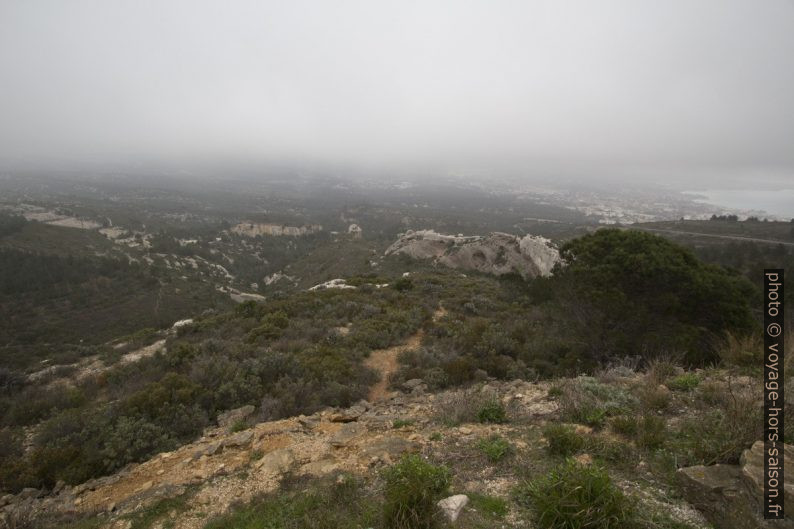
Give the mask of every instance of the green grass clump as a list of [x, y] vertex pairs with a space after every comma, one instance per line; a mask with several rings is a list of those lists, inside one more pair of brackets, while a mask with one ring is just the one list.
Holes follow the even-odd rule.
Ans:
[[639, 425], [636, 416], [616, 416], [610, 421], [610, 425], [613, 431], [626, 437], [633, 438], [639, 433]]
[[397, 429], [413, 425], [415, 421], [408, 419], [396, 419], [393, 423], [393, 428]]
[[582, 376], [572, 380], [567, 380], [559, 385], [560, 394], [557, 398], [560, 406], [560, 412], [563, 420], [598, 427], [602, 427], [608, 417], [626, 413], [637, 407], [637, 399], [623, 388], [602, 383], [591, 377]]
[[656, 415], [645, 415], [639, 422], [639, 429], [636, 440], [639, 447], [649, 449], [654, 449], [659, 448], [664, 444], [666, 437], [666, 424], [664, 418]]
[[478, 442], [477, 447], [490, 461], [495, 463], [500, 461], [512, 452], [512, 445], [504, 438], [497, 436], [492, 436], [486, 439], [482, 439]]
[[696, 373], [685, 373], [667, 381], [667, 387], [674, 391], [688, 392], [693, 390], [700, 384], [700, 379]]
[[477, 414], [477, 418], [480, 423], [488, 423], [499, 424], [508, 422], [506, 411], [503, 405], [499, 401], [494, 399], [482, 405]]
[[246, 430], [249, 427], [247, 422], [246, 421], [241, 419], [232, 424], [230, 428], [230, 433], [235, 433]]
[[479, 513], [491, 518], [502, 518], [508, 513], [508, 506], [507, 501], [501, 498], [475, 493], [466, 493], [469, 496], [471, 508]]
[[387, 527], [395, 529], [431, 529], [439, 525], [440, 520], [436, 502], [444, 496], [448, 490], [451, 479], [449, 470], [443, 466], [435, 466], [423, 460], [418, 454], [405, 455], [398, 463], [382, 472], [385, 485], [384, 523]]
[[570, 458], [545, 476], [519, 486], [516, 491], [516, 500], [521, 504], [531, 507], [534, 512], [537, 526], [546, 529], [618, 529], [630, 527], [635, 523], [634, 512], [628, 499], [612, 482], [605, 470], [595, 465], [583, 466]]
[[543, 434], [548, 443], [548, 452], [553, 455], [568, 456], [574, 455], [584, 448], [585, 444], [585, 439], [575, 431], [574, 427], [570, 425], [560, 424], [550, 424], [544, 429]]

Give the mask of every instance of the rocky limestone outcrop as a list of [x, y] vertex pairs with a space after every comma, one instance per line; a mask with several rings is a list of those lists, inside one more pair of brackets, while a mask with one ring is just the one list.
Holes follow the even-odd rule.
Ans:
[[306, 225], [298, 227], [267, 223], [242, 222], [231, 228], [231, 232], [248, 237], [254, 237], [262, 235], [275, 236], [302, 236], [320, 232], [324, 229], [321, 225]]
[[[718, 529], [766, 529], [777, 528], [794, 529], [794, 520], [789, 513], [784, 520], [764, 520], [762, 515], [763, 495], [763, 471], [764, 445], [762, 441], [758, 441], [749, 449], [743, 452], [739, 465], [718, 464], [709, 466], [702, 465], [684, 468], [678, 471], [677, 478], [685, 498], [702, 512], [707, 519]], [[794, 505], [794, 480], [786, 472], [784, 487], [784, 498], [787, 506]], [[784, 444], [784, 465], [790, 468], [794, 460], [794, 447]]]
[[418, 259], [431, 259], [438, 263], [451, 268], [481, 272], [496, 275], [517, 273], [526, 278], [550, 275], [553, 267], [559, 260], [559, 252], [547, 238], [529, 235], [520, 237], [505, 233], [496, 232], [483, 236], [443, 235], [432, 230], [413, 231], [409, 230], [386, 250], [386, 255], [403, 254]]

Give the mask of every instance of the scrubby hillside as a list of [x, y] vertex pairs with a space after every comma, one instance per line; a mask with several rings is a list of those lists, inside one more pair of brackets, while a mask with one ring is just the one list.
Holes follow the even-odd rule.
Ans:
[[[551, 277], [526, 281], [518, 275], [466, 274], [392, 255], [378, 272], [344, 277], [349, 288], [274, 294], [269, 300], [240, 303], [233, 311], [198, 314], [168, 331], [149, 331], [108, 342], [104, 354], [30, 373], [0, 369], [0, 487], [12, 495], [2, 499], [7, 523], [25, 524], [23, 512], [41, 511], [33, 527], [81, 525], [128, 527], [261, 527], [261, 519], [306, 521], [272, 527], [320, 527], [311, 520], [335, 520], [333, 527], [432, 527], [399, 522], [400, 513], [435, 518], [435, 498], [458, 492], [470, 497], [460, 525], [525, 527], [561, 506], [542, 506], [540, 498], [555, 498], [554, 480], [602, 491], [589, 501], [623, 524], [594, 527], [699, 527], [704, 522], [682, 499], [675, 471], [691, 465], [736, 464], [758, 438], [760, 371], [759, 323], [751, 307], [758, 290], [738, 274], [701, 262], [689, 251], [656, 236], [632, 231], [602, 230], [561, 246], [564, 262]], [[400, 486], [403, 474], [427, 482], [433, 501]], [[353, 494], [355, 501], [334, 501], [335, 494]], [[231, 506], [235, 500], [252, 500], [250, 505]], [[712, 311], [696, 310], [707, 299]], [[423, 457], [402, 459], [406, 451]], [[610, 497], [609, 506], [595, 500]]]
[[[642, 374], [625, 365], [598, 372], [597, 376], [557, 379], [539, 383], [517, 380], [511, 382], [485, 381], [465, 389], [429, 394], [425, 382], [414, 379], [391, 391], [347, 408], [327, 408], [316, 413], [259, 423], [252, 406], [225, 413], [195, 441], [128, 467], [113, 475], [71, 487], [60, 483], [51, 494], [30, 488], [15, 496], [2, 498], [4, 518], [13, 527], [206, 528], [307, 527], [441, 527], [449, 523], [434, 502], [454, 494], [464, 494], [468, 500], [454, 524], [458, 527], [564, 527], [542, 521], [569, 518], [580, 523], [593, 519], [613, 520], [592, 527], [705, 528], [709, 524], [694, 505], [709, 490], [675, 469], [697, 464], [738, 464], [741, 453], [760, 437], [758, 379], [722, 369], [687, 372], [667, 362], [657, 362]], [[394, 509], [407, 509], [422, 518], [401, 526]], [[592, 496], [554, 497], [578, 486], [590, 487]], [[416, 495], [427, 494], [430, 508], [424, 510]], [[393, 491], [395, 472], [399, 475], [400, 491]], [[435, 471], [435, 482], [423, 481]], [[433, 482], [438, 490], [426, 489]]]

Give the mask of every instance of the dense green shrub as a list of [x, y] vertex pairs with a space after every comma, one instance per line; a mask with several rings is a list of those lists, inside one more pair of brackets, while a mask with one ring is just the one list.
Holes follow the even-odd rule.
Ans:
[[682, 351], [689, 362], [704, 363], [716, 360], [715, 339], [727, 331], [742, 335], [750, 333], [756, 326], [751, 310], [751, 304], [757, 293], [753, 285], [743, 277], [718, 266], [703, 263], [690, 251], [661, 237], [634, 230], [603, 229], [566, 243], [560, 250], [566, 266], [558, 267], [550, 283], [556, 294], [556, 301], [568, 316], [569, 330], [588, 346], [585, 352], [588, 357], [602, 360], [610, 357], [641, 353], [648, 355], [671, 351]]
[[429, 529], [439, 526], [440, 519], [436, 502], [445, 495], [450, 484], [450, 473], [446, 467], [433, 465], [423, 460], [419, 455], [412, 454], [405, 456], [396, 464], [386, 469], [383, 473], [385, 488], [384, 520], [387, 527], [398, 529]]

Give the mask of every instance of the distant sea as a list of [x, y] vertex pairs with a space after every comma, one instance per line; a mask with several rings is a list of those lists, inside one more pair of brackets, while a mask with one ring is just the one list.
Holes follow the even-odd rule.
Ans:
[[744, 210], [760, 210], [772, 215], [788, 218], [794, 218], [794, 189], [783, 189], [781, 190], [710, 190], [688, 191], [684, 193], [699, 196], [694, 201], [719, 206], [731, 209]]

